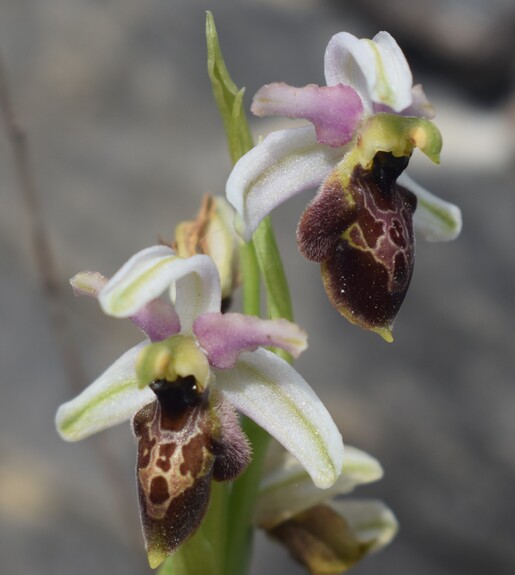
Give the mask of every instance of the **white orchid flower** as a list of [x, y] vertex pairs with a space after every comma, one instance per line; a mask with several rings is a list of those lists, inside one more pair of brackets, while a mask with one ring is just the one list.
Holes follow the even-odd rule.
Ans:
[[[133, 429], [138, 442], [138, 460], [137, 473], [142, 521], [150, 565], [155, 567], [197, 528], [206, 510], [211, 480], [232, 480], [247, 467], [250, 457], [248, 442], [240, 428], [234, 409], [250, 417], [266, 430], [300, 461], [317, 487], [328, 488], [337, 480], [342, 467], [343, 447], [341, 436], [325, 407], [306, 381], [286, 362], [261, 346], [281, 347], [295, 357], [306, 348], [306, 333], [287, 320], [266, 320], [234, 313], [220, 314], [221, 293], [219, 277], [214, 263], [208, 256], [198, 255], [185, 259], [179, 257], [167, 246], [155, 246], [137, 253], [109, 280], [95, 272], [82, 272], [70, 280], [76, 292], [96, 297], [105, 313], [120, 318], [128, 317], [146, 333], [147, 339], [125, 353], [79, 396], [59, 407], [56, 418], [57, 427], [64, 440], [75, 441], [129, 419], [133, 419]], [[160, 298], [165, 290], [174, 293], [174, 304]]]
[[393, 322], [405, 296], [411, 279], [414, 261], [414, 227], [432, 241], [454, 239], [461, 230], [461, 213], [457, 207], [434, 196], [403, 173], [416, 146], [434, 162], [439, 162], [441, 139], [439, 131], [429, 120], [434, 113], [420, 86], [414, 86], [409, 66], [397, 43], [387, 32], [380, 32], [371, 40], [358, 38], [343, 32], [332, 37], [325, 52], [325, 74], [327, 86], [309, 85], [299, 89], [280, 82], [264, 86], [255, 95], [251, 111], [259, 116], [278, 115], [309, 120], [312, 125], [272, 132], [237, 162], [227, 182], [226, 196], [238, 213], [237, 227], [244, 238], [249, 240], [261, 220], [284, 201], [305, 190], [319, 187], [318, 194], [308, 206], [300, 220], [297, 232], [298, 248], [307, 259], [321, 264], [323, 281], [331, 303], [351, 322], [376, 332], [388, 341], [392, 340]]

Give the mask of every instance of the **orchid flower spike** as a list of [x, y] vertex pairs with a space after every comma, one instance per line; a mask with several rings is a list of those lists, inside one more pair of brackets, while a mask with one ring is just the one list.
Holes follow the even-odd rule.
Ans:
[[291, 454], [272, 446], [267, 470], [261, 484], [254, 522], [286, 547], [294, 558], [306, 567], [312, 575], [336, 575], [344, 572], [368, 554], [377, 551], [387, 545], [395, 536], [398, 526], [395, 516], [382, 502], [374, 500], [341, 498], [353, 491], [355, 487], [382, 479], [383, 471], [378, 461], [363, 451], [347, 445], [341, 475], [330, 489], [320, 490], [312, 482], [300, 464]]
[[[79, 396], [60, 407], [56, 417], [57, 428], [63, 438], [70, 441], [78, 440], [131, 418], [138, 443], [137, 476], [142, 523], [150, 566], [156, 567], [197, 529], [207, 509], [211, 480], [221, 481], [233, 479], [246, 468], [250, 458], [249, 444], [239, 425], [235, 409], [251, 418], [274, 437], [299, 460], [317, 487], [330, 487], [340, 475], [343, 458], [343, 446], [341, 436], [325, 407], [308, 384], [289, 364], [261, 346], [278, 346], [296, 357], [306, 348], [306, 334], [296, 325], [285, 320], [265, 320], [239, 314], [220, 314], [221, 288], [216, 266], [206, 254], [181, 259], [167, 246], [155, 246], [137, 253], [109, 280], [94, 272], [80, 272], [71, 281], [75, 293], [97, 297], [104, 312], [115, 317], [130, 318], [149, 338], [125, 353]], [[160, 297], [167, 289], [174, 295], [174, 304]]]
[[372, 39], [359, 39], [343, 31], [331, 39], [325, 52], [325, 74], [327, 86], [309, 85], [299, 89], [280, 82], [264, 86], [255, 95], [251, 111], [260, 116], [278, 115], [309, 120], [311, 125], [273, 132], [237, 162], [227, 182], [226, 194], [239, 216], [239, 230], [245, 239], [249, 240], [260, 221], [276, 207], [297, 193], [319, 187], [319, 191], [302, 216], [297, 231], [297, 240], [300, 251], [306, 258], [321, 264], [323, 281], [331, 303], [351, 322], [378, 333], [390, 342], [393, 323], [410, 283], [414, 261], [414, 227], [430, 240], [450, 240], [457, 236], [461, 228], [461, 214], [457, 207], [435, 197], [403, 173], [416, 146], [434, 162], [438, 164], [441, 145], [441, 134], [429, 120], [435, 114], [420, 86], [414, 86], [409, 65], [395, 40], [386, 32], [381, 32]]

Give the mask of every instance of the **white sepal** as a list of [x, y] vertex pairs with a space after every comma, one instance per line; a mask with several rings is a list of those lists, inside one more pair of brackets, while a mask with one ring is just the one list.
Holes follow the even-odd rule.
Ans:
[[369, 551], [377, 551], [390, 543], [398, 531], [398, 523], [396, 518], [392, 511], [381, 501], [365, 499], [361, 500], [357, 499], [343, 499], [341, 500], [331, 501], [329, 504], [338, 514], [344, 517], [353, 533], [360, 542], [370, 544]]
[[372, 40], [366, 39], [359, 39], [346, 32], [341, 32], [332, 37], [326, 49], [324, 63], [326, 82], [330, 86], [340, 83], [352, 86], [361, 96], [365, 110], [368, 114], [373, 112], [372, 103], [385, 105], [391, 108], [397, 113], [412, 105], [413, 97], [411, 92], [413, 79], [409, 66], [404, 55], [393, 37], [388, 32], [380, 32]]
[[195, 317], [200, 314], [219, 310], [221, 296], [219, 276], [214, 264], [208, 256], [197, 255], [184, 259], [176, 256], [174, 251], [167, 246], [153, 246], [137, 253], [129, 259], [100, 292], [99, 301], [104, 312], [115, 317], [128, 317], [134, 314], [149, 302], [158, 297], [166, 290], [174, 285], [176, 289], [176, 309], [181, 321], [181, 331], [185, 332], [189, 330]]
[[398, 113], [410, 106], [413, 101], [412, 89], [413, 85], [413, 77], [407, 60], [395, 39], [388, 32], [382, 31], [375, 35], [371, 42], [375, 51], [375, 56], [378, 60], [375, 83], [371, 90], [372, 100], [376, 103], [385, 104]]
[[320, 488], [327, 488], [334, 484], [340, 474], [343, 462], [344, 450], [341, 435], [326, 408], [312, 389], [293, 367], [273, 353], [263, 349], [259, 349], [253, 352], [242, 353], [234, 368], [229, 370], [215, 370], [217, 385], [237, 410], [251, 418], [280, 442], [293, 456], [297, 458], [309, 474], [313, 482]]
[[147, 387], [139, 390], [135, 370], [135, 364], [140, 351], [150, 342], [146, 340], [127, 351], [79, 395], [72, 400], [60, 406], [56, 415], [56, 423], [57, 429], [62, 438], [68, 441], [77, 441], [85, 438], [99, 431], [113, 426], [131, 418], [138, 410], [155, 399], [154, 393]]
[[353, 447], [346, 446], [341, 474], [336, 481], [330, 488], [323, 490], [316, 487], [305, 470], [296, 459], [287, 453], [283, 453], [282, 458], [275, 464], [275, 469], [266, 474], [261, 484], [255, 518], [256, 524], [262, 527], [270, 528], [308, 509], [326, 501], [332, 497], [349, 493], [358, 485], [372, 482], [380, 479], [384, 473], [378, 461], [366, 453]]
[[220, 312], [221, 302], [221, 290], [220, 277], [214, 261], [208, 255], [195, 255], [183, 260], [183, 273], [181, 278], [176, 281], [175, 288], [175, 307], [180, 319], [181, 327], [181, 333], [190, 333], [195, 319], [203, 314]]
[[448, 241], [453, 240], [460, 234], [462, 227], [462, 217], [460, 208], [452, 203], [443, 200], [431, 193], [416, 182], [405, 172], [397, 180], [399, 184], [414, 193], [417, 197], [417, 207], [413, 219], [414, 225], [417, 232], [422, 234], [425, 239], [429, 241]]

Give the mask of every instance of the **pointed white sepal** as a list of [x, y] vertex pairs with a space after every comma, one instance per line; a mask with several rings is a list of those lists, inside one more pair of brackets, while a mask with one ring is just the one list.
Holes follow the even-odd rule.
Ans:
[[117, 317], [128, 317], [134, 314], [149, 302], [158, 297], [166, 290], [175, 285], [176, 299], [176, 310], [179, 316], [183, 333], [189, 331], [194, 320], [199, 314], [219, 311], [221, 297], [219, 276], [213, 261], [206, 255], [196, 255], [186, 259], [176, 256], [174, 251], [165, 246], [153, 246], [137, 253], [129, 259], [100, 292], [99, 298], [100, 304], [105, 313]]
[[341, 435], [326, 408], [312, 389], [293, 367], [273, 353], [263, 349], [242, 353], [234, 368], [229, 370], [215, 370], [217, 387], [224, 393], [236, 409], [252, 419], [274, 437], [291, 453], [298, 459], [318, 487], [327, 488], [334, 484], [340, 474], [343, 462], [344, 450]]
[[379, 480], [383, 474], [382, 468], [378, 461], [366, 453], [353, 447], [346, 446], [341, 474], [331, 487], [323, 490], [316, 487], [304, 468], [291, 454], [284, 452], [275, 465], [275, 469], [266, 474], [261, 484], [255, 518], [255, 524], [268, 529], [310, 508], [322, 503], [335, 496], [349, 493], [358, 485], [368, 483]]
[[241, 218], [244, 227], [240, 231], [243, 237], [248, 241], [262, 219], [276, 207], [295, 195], [305, 190], [317, 188], [346, 152], [347, 146], [333, 148], [318, 144], [314, 126], [309, 126], [277, 131], [270, 134], [236, 163], [228, 179], [226, 189], [227, 198], [234, 207]]
[[460, 234], [462, 227], [462, 216], [459, 207], [440, 198], [434, 195], [416, 182], [405, 172], [397, 180], [399, 184], [414, 193], [417, 197], [417, 207], [413, 219], [415, 230], [423, 235], [424, 238], [429, 241], [448, 241], [453, 240]]
[[60, 406], [56, 415], [56, 423], [57, 429], [62, 438], [68, 441], [78, 441], [104, 429], [111, 427], [131, 418], [138, 410], [155, 399], [154, 393], [147, 387], [139, 390], [135, 370], [135, 364], [140, 351], [150, 342], [144, 341], [129, 350], [116, 361], [98, 378], [74, 399]]
[[394, 38], [388, 32], [380, 32], [372, 40], [366, 39], [359, 39], [346, 32], [341, 32], [332, 37], [326, 49], [324, 63], [326, 82], [330, 86], [340, 83], [352, 86], [361, 96], [366, 113], [373, 113], [372, 103], [385, 105], [391, 108], [396, 112], [400, 112], [412, 104], [413, 98], [411, 90], [413, 80], [411, 71], [404, 55]]

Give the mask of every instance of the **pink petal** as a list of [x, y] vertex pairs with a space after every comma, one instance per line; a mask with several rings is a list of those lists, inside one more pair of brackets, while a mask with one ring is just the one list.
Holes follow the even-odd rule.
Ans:
[[274, 83], [264, 86], [255, 94], [251, 109], [253, 113], [259, 116], [277, 115], [292, 118], [305, 118], [314, 124], [318, 142], [334, 147], [342, 146], [351, 140], [363, 113], [363, 106], [360, 97], [353, 88], [340, 84], [321, 87], [311, 84], [302, 88], [296, 88], [283, 83]]
[[260, 346], [272, 346], [279, 347], [296, 357], [307, 347], [307, 334], [295, 324], [283, 319], [275, 320], [267, 320], [235, 313], [222, 314], [218, 313], [207, 313], [198, 317], [194, 323], [193, 330], [199, 344], [206, 353], [211, 366], [222, 369], [233, 368], [241, 351], [254, 351]]
[[145, 333], [152, 342], [163, 340], [179, 332], [181, 327], [179, 318], [173, 306], [161, 299], [157, 298], [149, 302], [140, 310], [130, 317], [133, 323]]
[[[144, 332], [151, 341], [159, 341], [167, 338], [179, 332], [181, 327], [179, 318], [175, 309], [171, 304], [160, 299], [156, 298], [148, 303], [142, 308], [130, 317], [134, 324]], [[108, 282], [108, 278], [97, 272], [84, 271], [75, 275], [70, 281], [75, 295], [80, 296], [84, 295], [98, 299], [99, 293]]]

